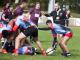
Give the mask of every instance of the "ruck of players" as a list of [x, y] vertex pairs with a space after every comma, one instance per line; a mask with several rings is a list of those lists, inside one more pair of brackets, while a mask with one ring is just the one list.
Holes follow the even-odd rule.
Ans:
[[[69, 49], [67, 43], [68, 45], [69, 39], [70, 41], [73, 36], [73, 33], [71, 29], [67, 26], [69, 26], [69, 20], [68, 20], [70, 16], [70, 11], [64, 8], [60, 8], [60, 7], [59, 3], [55, 3], [54, 5], [54, 9], [51, 13], [43, 14], [41, 13], [41, 7], [40, 2], [36, 2], [34, 5], [34, 3], [30, 5], [28, 12], [27, 11], [27, 15], [24, 11], [25, 8], [29, 6], [27, 6], [28, 2], [29, 1], [23, 0], [25, 1], [21, 1], [23, 2], [15, 7], [17, 8], [13, 8], [10, 4], [11, 3], [7, 3], [5, 7], [3, 8], [0, 20], [0, 42], [1, 40], [0, 54], [3, 53], [1, 54], [6, 54], [11, 53], [11, 55], [17, 56], [21, 54], [24, 55], [22, 54], [29, 55], [34, 55], [43, 54], [41, 55], [45, 56], [53, 54], [56, 54], [57, 46], [60, 46], [61, 50], [61, 55], [66, 57], [71, 56], [71, 53]], [[42, 43], [44, 42], [40, 41], [43, 38], [39, 38], [38, 33], [39, 29], [41, 31], [46, 31], [47, 33], [47, 30], [51, 30], [51, 33], [53, 37], [52, 44], [50, 42], [51, 47], [47, 47], [47, 49], [45, 49]], [[39, 18], [43, 15], [47, 18], [47, 19], [45, 23], [46, 27], [41, 28], [41, 27], [38, 26], [38, 24]], [[37, 46], [37, 48], [33, 46], [33, 44], [34, 42]], [[46, 36], [43, 32], [43, 37], [44, 35]], [[50, 19], [51, 18], [53, 19]]]

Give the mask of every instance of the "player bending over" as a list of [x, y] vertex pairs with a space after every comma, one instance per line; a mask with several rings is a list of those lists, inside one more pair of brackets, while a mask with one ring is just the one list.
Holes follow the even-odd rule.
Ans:
[[46, 23], [51, 30], [53, 35], [56, 34], [62, 34], [63, 35], [59, 43], [60, 47], [61, 48], [63, 53], [61, 54], [64, 56], [70, 56], [71, 55], [69, 50], [67, 46], [67, 44], [70, 38], [72, 38], [72, 34], [73, 36], [71, 29], [68, 28], [61, 25], [56, 24], [51, 22], [51, 20], [47, 20], [47, 22]]
[[31, 26], [30, 22], [28, 22], [28, 21], [23, 19], [24, 17], [23, 13], [22, 15], [19, 15], [16, 20], [15, 23], [14, 27], [13, 28], [14, 33], [18, 28], [22, 28], [24, 30], [20, 33], [19, 34], [16, 38], [15, 41], [15, 50], [14, 54], [17, 55], [18, 55], [18, 50], [20, 43], [21, 39], [22, 41], [24, 37], [25, 38], [29, 36], [33, 36], [34, 38], [34, 40], [38, 46], [41, 50], [43, 55], [46, 55], [46, 53], [42, 46], [41, 42], [38, 40], [38, 30], [35, 26]]

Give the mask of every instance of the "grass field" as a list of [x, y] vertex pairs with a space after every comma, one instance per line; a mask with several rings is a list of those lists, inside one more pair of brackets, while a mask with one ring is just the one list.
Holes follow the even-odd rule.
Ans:
[[[74, 31], [74, 36], [73, 37], [69, 42], [68, 46], [71, 52], [72, 56], [68, 57], [61, 56], [61, 50], [58, 46], [57, 49], [57, 50], [55, 54], [56, 55], [48, 56], [44, 56], [40, 55], [34, 56], [20, 55], [17, 57], [13, 56], [10, 54], [1, 54], [0, 52], [0, 60], [80, 60], [80, 28], [78, 27], [72, 27], [73, 33]], [[52, 38], [50, 33], [52, 32], [49, 31], [39, 31], [39, 37], [42, 43], [44, 48], [46, 49], [51, 46], [51, 44]]]

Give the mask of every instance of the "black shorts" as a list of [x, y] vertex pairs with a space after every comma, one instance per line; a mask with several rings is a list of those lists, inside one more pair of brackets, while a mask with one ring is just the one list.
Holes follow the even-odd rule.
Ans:
[[27, 36], [38, 37], [38, 29], [34, 27], [30, 27], [28, 28], [22, 32], [26, 35], [25, 36], [29, 37]]

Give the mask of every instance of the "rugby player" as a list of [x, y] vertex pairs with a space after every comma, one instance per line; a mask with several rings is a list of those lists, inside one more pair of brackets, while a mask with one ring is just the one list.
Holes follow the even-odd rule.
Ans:
[[56, 24], [51, 22], [51, 20], [47, 20], [47, 22], [46, 23], [51, 30], [53, 35], [56, 34], [62, 34], [63, 35], [59, 43], [59, 44], [61, 48], [63, 53], [61, 54], [64, 56], [70, 56], [71, 55], [69, 50], [67, 46], [67, 44], [70, 38], [72, 38], [73, 33], [72, 32], [70, 28], [65, 27], [61, 25]]
[[[9, 33], [12, 29], [12, 27], [8, 24], [6, 24], [2, 21], [0, 21], [0, 41], [2, 38], [8, 38], [9, 37]], [[7, 53], [4, 48], [4, 43], [5, 45], [4, 41], [2, 44], [2, 48], [0, 49], [3, 49], [5, 52], [2, 53]], [[5, 32], [6, 31], [8, 32]], [[6, 39], [4, 39], [4, 40], [5, 40]]]
[[41, 50], [43, 55], [46, 55], [46, 53], [42, 46], [42, 45], [38, 39], [38, 30], [35, 26], [31, 26], [30, 22], [28, 20], [24, 20], [24, 15], [23, 14], [19, 15], [18, 14], [17, 20], [16, 18], [15, 24], [13, 28], [14, 33], [18, 28], [22, 28], [24, 30], [20, 33], [19, 34], [16, 38], [15, 41], [15, 50], [14, 54], [17, 55], [18, 55], [18, 50], [20, 42], [23, 38], [25, 38], [29, 36], [33, 36], [34, 40], [38, 46]]

